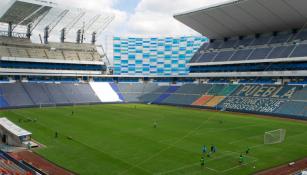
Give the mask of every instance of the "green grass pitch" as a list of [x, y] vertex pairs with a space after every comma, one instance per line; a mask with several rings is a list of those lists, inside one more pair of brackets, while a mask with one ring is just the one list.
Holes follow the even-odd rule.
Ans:
[[[0, 116], [4, 116], [33, 133], [33, 138], [47, 147], [34, 150], [47, 159], [68, 169], [83, 175], [142, 175], [146, 174], [165, 175], [185, 174], [228, 175], [246, 175], [291, 161], [299, 159], [307, 156], [307, 123], [268, 118], [261, 118], [248, 115], [240, 115], [222, 112], [215, 112], [174, 107], [150, 105], [116, 104], [108, 105], [83, 106], [33, 109], [21, 109], [0, 111]], [[282, 128], [287, 129], [286, 141], [282, 144], [270, 145], [263, 145], [264, 132]], [[217, 153], [205, 159], [205, 168], [200, 167], [201, 150], [204, 143], [208, 148], [212, 144], [216, 145], [218, 149]], [[245, 159], [245, 165], [240, 166], [238, 162], [240, 153], [245, 151], [247, 147], [251, 147], [251, 152]], [[36, 122], [19, 122], [20, 119], [36, 119]], [[158, 121], [158, 128], [153, 127], [154, 121]], [[54, 139], [55, 131], [59, 132], [59, 137]], [[74, 115], [70, 114], [73, 109]], [[71, 136], [72, 140], [66, 138]]]

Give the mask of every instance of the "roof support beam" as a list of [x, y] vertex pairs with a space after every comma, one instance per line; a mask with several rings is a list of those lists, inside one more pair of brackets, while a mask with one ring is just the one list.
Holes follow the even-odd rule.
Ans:
[[28, 16], [26, 17], [17, 24], [15, 25], [14, 26], [12, 30], [14, 31], [14, 30], [17, 26], [22, 24], [24, 22], [32, 17], [45, 7], [46, 6], [42, 6], [36, 10]]
[[70, 10], [63, 10], [58, 16], [55, 20], [53, 24], [52, 23], [48, 25], [49, 27], [49, 34], [52, 33], [52, 32], [54, 29], [62, 20], [67, 14], [69, 11]]
[[78, 14], [74, 20], [71, 20], [73, 21], [64, 28], [67, 28], [67, 33], [69, 33], [75, 26], [82, 18], [87, 13], [83, 11], [80, 13], [79, 12], [79, 16]]

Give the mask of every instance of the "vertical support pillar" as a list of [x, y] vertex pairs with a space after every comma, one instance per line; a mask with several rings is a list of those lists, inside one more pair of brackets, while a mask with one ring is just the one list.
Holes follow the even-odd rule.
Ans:
[[81, 30], [80, 28], [77, 32], [76, 42], [79, 44], [81, 43]]
[[27, 31], [26, 36], [29, 40], [30, 39], [32, 34], [31, 31], [32, 26], [30, 23], [27, 27]]
[[9, 22], [8, 25], [8, 37], [12, 37], [13, 28], [12, 27], [12, 22]]
[[96, 32], [93, 32], [92, 34], [92, 38], [91, 42], [94, 46], [96, 42]]
[[48, 43], [49, 35], [49, 26], [46, 26], [44, 30], [44, 44], [48, 44], [49, 42]]
[[64, 43], [66, 38], [66, 28], [63, 28], [61, 31], [61, 38], [60, 39], [61, 43]]

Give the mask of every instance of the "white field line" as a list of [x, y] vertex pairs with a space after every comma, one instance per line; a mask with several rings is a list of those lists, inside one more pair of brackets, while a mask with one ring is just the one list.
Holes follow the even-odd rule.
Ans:
[[[222, 129], [216, 128], [211, 128], [207, 130], [209, 131], [205, 132], [206, 134], [212, 132], [217, 133], [218, 132], [222, 132], [232, 130], [239, 129], [243, 128], [257, 126], [261, 124], [250, 124], [252, 125], [248, 125], [235, 127]], [[204, 134], [202, 133], [197, 133], [200, 134]]]
[[255, 160], [249, 163], [247, 163], [240, 165], [238, 165], [228, 169], [221, 171], [224, 173], [230, 171], [234, 169], [236, 169], [244, 165], [245, 166], [250, 164], [253, 163], [257, 162], [259, 160]]
[[220, 173], [218, 172], [221, 172], [212, 168], [206, 167], [204, 167], [207, 169], [212, 171]]
[[229, 142], [229, 144], [233, 144], [236, 143], [246, 140], [259, 137], [263, 136], [261, 135], [255, 135], [253, 136], [252, 136], [240, 139]]
[[[193, 129], [192, 129], [185, 135], [181, 138], [180, 138], [173, 143], [163, 149], [159, 151], [155, 154], [144, 160], [134, 165], [138, 166], [153, 159], [154, 158], [162, 154], [162, 153], [175, 146], [175, 144], [180, 142], [198, 130], [207, 122], [212, 118], [208, 118], [208, 119], [203, 121], [200, 125]], [[133, 168], [129, 168], [119, 174], [124, 174], [128, 172], [132, 169], [134, 168], [132, 167]]]
[[[155, 174], [158, 175], [162, 175], [171, 173], [182, 170], [192, 167], [199, 164], [200, 163], [196, 163], [188, 165], [187, 165], [179, 168], [163, 172]], [[223, 158], [229, 156], [236, 157], [233, 155], [240, 155], [240, 153], [232, 151], [223, 151], [227, 154], [225, 154], [221, 156], [216, 157], [207, 161], [208, 162], [209, 162]], [[242, 166], [242, 165], [237, 165], [239, 166], [235, 166], [231, 168], [224, 170], [221, 171], [213, 169], [214, 168], [207, 167], [205, 166], [206, 169], [216, 172], [226, 172], [239, 167]], [[243, 165], [247, 165], [251, 163], [257, 162], [259, 160], [255, 157], [249, 156], [245, 156], [250, 158], [254, 160], [253, 161], [249, 163], [243, 164]]]
[[[180, 139], [180, 138], [172, 144], [167, 147], [159, 152], [148, 159], [144, 160], [144, 162], [146, 162], [159, 155], [163, 152], [169, 149], [175, 145], [173, 144], [175, 144], [181, 141], [187, 137], [192, 134], [197, 130], [201, 128], [203, 124], [210, 120], [212, 118], [208, 118], [208, 119], [203, 122], [202, 122], [200, 126], [192, 130]], [[180, 170], [188, 168], [194, 166], [199, 163], [195, 163], [190, 165], [184, 166], [180, 168], [175, 169], [160, 173], [157, 173], [157, 175], [167, 174], [173, 172], [180, 171]], [[225, 172], [238, 168], [243, 165], [239, 165], [222, 171], [215, 170], [207, 167], [204, 168], [217, 172]], [[229, 128], [220, 130], [220, 131], [224, 131], [242, 128], [247, 127], [255, 126], [260, 124], [255, 124], [253, 125], [243, 126], [239, 127]], [[146, 170], [139, 166], [137, 166], [143, 163], [140, 163], [136, 165], [132, 165], [132, 168], [128, 169], [121, 173], [121, 174], [126, 172], [134, 168]], [[266, 145], [264, 144], [260, 144], [256, 145], [249, 148], [258, 148]], [[26, 118], [28, 117], [24, 115], [13, 111], [10, 111], [13, 113], [20, 116]], [[307, 131], [294, 135], [286, 136], [289, 137], [294, 137], [296, 136], [305, 134]], [[250, 163], [256, 162], [259, 160], [254, 157], [250, 157], [252, 156], [249, 157], [256, 159]], [[238, 142], [245, 139], [239, 139], [241, 140], [237, 140], [234, 142]], [[215, 159], [211, 159], [208, 161], [212, 161]], [[226, 152], [230, 152], [232, 151], [224, 151]], [[248, 165], [248, 163], [246, 164], [242, 164], [244, 165]], [[258, 137], [256, 136], [250, 136], [253, 137]], [[220, 156], [220, 157], [224, 157], [225, 155], [224, 156]], [[32, 114], [34, 113], [30, 112], [28, 113], [32, 113]], [[234, 153], [236, 153], [237, 152], [232, 152]], [[218, 157], [215, 158], [218, 159]], [[148, 170], [145, 171], [148, 172]]]
[[[192, 167], [196, 165], [200, 165], [200, 163], [198, 162], [196, 163], [195, 163], [187, 165], [174, 169], [173, 169], [166, 171], [158, 173], [155, 175], [160, 175], [167, 174], [182, 170]], [[210, 159], [207, 161], [206, 162], [206, 163], [209, 162], [220, 159], [229, 155], [233, 154], [232, 152], [226, 151], [224, 151], [229, 153], [227, 155], [227, 153], [220, 156], [216, 157], [212, 159]], [[210, 170], [216, 171], [218, 170], [214, 170], [212, 169]], [[206, 167], [207, 169], [209, 168], [207, 167]]]
[[[114, 159], [116, 159], [128, 165], [130, 165], [130, 166], [135, 168], [138, 169], [142, 170], [150, 174], [152, 174], [152, 172], [148, 170], [143, 168], [144, 167], [140, 167], [136, 165], [132, 164], [117, 157], [115, 157], [104, 151], [94, 148], [87, 144], [79, 142], [78, 140], [77, 142], [97, 151], [107, 155]], [[27, 115], [26, 117], [26, 115], [14, 112], [14, 114], [21, 116], [25, 118], [28, 117]], [[30, 117], [35, 117], [33, 116], [32, 116], [29, 114], [34, 114], [31, 112], [27, 112], [27, 114], [31, 116]], [[86, 160], [86, 158], [80, 158], [77, 160]], [[41, 126], [46, 127], [48, 126], [45, 126], [41, 124], [40, 124]], [[73, 162], [73, 160], [70, 161]], [[74, 140], [76, 141], [75, 138]]]
[[[240, 155], [241, 153], [233, 151], [226, 151], [224, 152], [228, 152], [233, 154]], [[248, 157], [254, 160], [255, 160], [259, 161], [258, 160], [256, 157], [245, 155], [245, 157]]]

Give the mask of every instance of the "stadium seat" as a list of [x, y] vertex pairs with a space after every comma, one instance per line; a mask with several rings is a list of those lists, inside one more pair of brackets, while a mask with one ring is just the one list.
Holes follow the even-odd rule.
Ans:
[[205, 104], [215, 96], [209, 96], [211, 95], [207, 96], [209, 95], [205, 95], [203, 96], [194, 102], [192, 105], [199, 106], [203, 106]]
[[296, 46], [292, 54], [291, 53], [291, 57], [302, 57], [307, 56], [307, 44], [304, 44]]
[[205, 106], [214, 107], [218, 105], [221, 101], [225, 99], [225, 96], [214, 96], [214, 97], [209, 100], [209, 101], [204, 104]]
[[243, 50], [239, 50], [234, 53], [230, 59], [230, 61], [235, 61], [246, 60], [253, 50], [251, 49], [245, 49]]
[[28, 52], [30, 57], [32, 58], [36, 58], [45, 59], [47, 58], [47, 56], [44, 49], [35, 49], [31, 48], [33, 49], [27, 49], [27, 53]]
[[252, 60], [263, 59], [267, 58], [268, 54], [271, 52], [272, 48], [256, 48], [258, 49], [254, 49], [252, 53], [248, 58], [248, 60]]
[[214, 59], [214, 62], [228, 61], [230, 58], [234, 53], [233, 51], [225, 51], [218, 53]]

